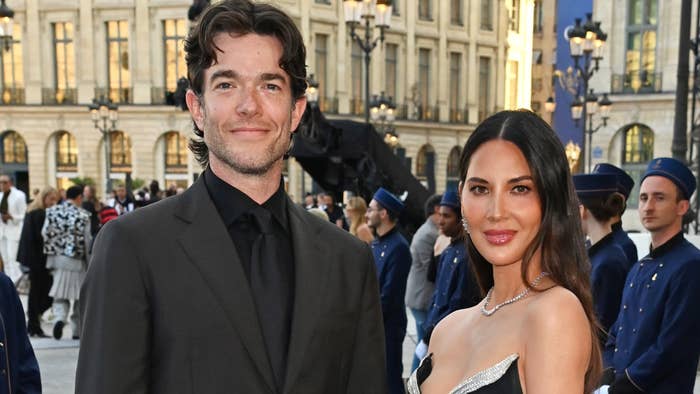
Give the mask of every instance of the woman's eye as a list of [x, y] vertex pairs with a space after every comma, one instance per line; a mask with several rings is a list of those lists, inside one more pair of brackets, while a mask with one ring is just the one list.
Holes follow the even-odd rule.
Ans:
[[477, 185], [476, 186], [472, 186], [469, 190], [474, 194], [485, 194], [487, 191], [486, 187]]
[[527, 193], [530, 189], [529, 187], [522, 185], [518, 185], [513, 188], [513, 190], [514, 192], [520, 194]]

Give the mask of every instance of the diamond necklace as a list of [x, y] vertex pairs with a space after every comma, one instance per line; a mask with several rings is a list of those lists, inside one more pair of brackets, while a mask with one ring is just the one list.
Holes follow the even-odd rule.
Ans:
[[512, 298], [508, 299], [501, 303], [496, 305], [493, 309], [489, 310], [488, 311], [487, 307], [491, 300], [492, 293], [495, 287], [493, 287], [487, 292], [485, 303], [481, 307], [481, 313], [487, 317], [492, 315], [503, 306], [519, 301], [523, 298], [529, 293], [530, 287], [536, 287], [539, 283], [545, 276], [549, 275], [549, 273], [543, 271], [535, 278], [533, 282], [520, 293]]

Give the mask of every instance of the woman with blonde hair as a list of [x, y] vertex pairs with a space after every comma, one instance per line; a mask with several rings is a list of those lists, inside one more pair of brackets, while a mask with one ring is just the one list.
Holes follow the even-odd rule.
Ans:
[[369, 244], [374, 238], [371, 231], [364, 218], [367, 210], [367, 205], [364, 199], [358, 196], [349, 198], [346, 207], [346, 216], [350, 223], [349, 232], [363, 241]]
[[45, 210], [57, 203], [60, 197], [59, 192], [54, 188], [49, 186], [44, 188], [29, 206], [25, 216], [18, 251], [17, 260], [23, 265], [29, 268], [30, 289], [28, 299], [28, 308], [27, 312], [28, 318], [27, 329], [30, 336], [46, 337], [40, 325], [40, 317], [52, 304], [52, 300], [48, 294], [52, 284], [52, 277], [46, 267], [47, 256], [43, 252], [44, 241], [41, 232], [45, 217]]

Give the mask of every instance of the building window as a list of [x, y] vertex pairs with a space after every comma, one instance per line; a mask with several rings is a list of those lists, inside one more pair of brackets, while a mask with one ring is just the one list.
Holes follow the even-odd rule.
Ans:
[[481, 0], [480, 27], [483, 30], [493, 30], [493, 9], [492, 0]]
[[511, 0], [511, 3], [509, 19], [509, 30], [514, 31], [519, 31], [520, 5], [520, 0]]
[[165, 136], [165, 165], [166, 173], [180, 173], [187, 171], [188, 154], [187, 156], [188, 146], [187, 139], [178, 132], [168, 132]]
[[463, 14], [462, 5], [462, 0], [451, 0], [451, 24], [456, 25], [463, 25], [462, 14]]
[[447, 164], [446, 183], [446, 190], [457, 191], [459, 180], [459, 167], [461, 152], [460, 146], [454, 146], [451, 150], [448, 156]]
[[323, 111], [329, 96], [328, 89], [328, 72], [327, 68], [328, 60], [328, 36], [323, 34], [315, 34], [315, 76], [316, 80], [319, 84], [319, 106]]
[[628, 12], [626, 58], [625, 77], [624, 86], [636, 91], [654, 90], [654, 82], [657, 78], [655, 73], [656, 31], [658, 8], [657, 0], [630, 0]]
[[13, 30], [12, 43], [7, 51], [0, 47], [0, 60], [2, 63], [0, 80], [2, 84], [2, 93], [1, 102], [4, 104], [20, 104], [24, 103], [23, 69], [21, 38], [22, 40], [22, 29], [15, 21]]
[[352, 98], [351, 113], [356, 114], [364, 114], [363, 87], [364, 80], [363, 55], [364, 54], [358, 43], [353, 40], [353, 43], [351, 49], [351, 96]]
[[543, 29], [544, 22], [543, 17], [543, 0], [534, 0], [534, 20], [533, 29], [534, 33], [542, 33]]
[[418, 81], [420, 100], [419, 102], [421, 107], [419, 112], [421, 116], [421, 119], [426, 119], [430, 118], [430, 99], [430, 65], [431, 49], [419, 48]]
[[460, 101], [461, 87], [461, 53], [454, 52], [450, 54], [450, 83], [449, 92], [450, 114], [450, 122], [460, 122], [464, 120], [464, 112], [461, 107]]
[[184, 42], [187, 32], [187, 25], [185, 19], [171, 19], [163, 21], [163, 31], [164, 65], [165, 77], [164, 84], [166, 91], [166, 102], [175, 104], [173, 96], [177, 88], [177, 84], [179, 79], [187, 76], [187, 67], [185, 59]]
[[329, 0], [315, 0], [315, 3], [322, 4], [330, 5], [331, 3], [331, 1]]
[[391, 4], [392, 6], [392, 15], [397, 16], [401, 15], [400, 14], [399, 9], [399, 0], [393, 0]]
[[1, 140], [2, 146], [2, 164], [27, 164], [27, 153], [25, 141], [19, 134], [14, 131], [8, 131], [3, 136]]
[[[646, 126], [639, 124], [634, 124], [623, 128], [622, 161], [622, 168], [634, 179], [640, 179], [646, 169], [649, 162], [654, 156], [653, 145], [654, 147], [654, 132]], [[631, 193], [627, 202], [628, 206], [634, 208], [638, 207], [639, 182], [637, 182]]]
[[131, 158], [131, 144], [130, 139], [123, 131], [114, 131], [109, 134], [111, 138], [111, 160], [112, 172], [131, 172], [132, 159]]
[[507, 101], [505, 107], [509, 109], [516, 109], [518, 106], [518, 73], [519, 63], [516, 61], [508, 61], [506, 64], [506, 79], [507, 95], [506, 97]]
[[478, 113], [478, 121], [480, 122], [488, 116], [491, 110], [490, 107], [490, 93], [491, 95], [490, 87], [491, 59], [488, 57], [479, 57], [479, 90]]
[[74, 35], [74, 31], [73, 24], [69, 22], [59, 22], [53, 24], [54, 46], [54, 53], [55, 57], [54, 72], [55, 89], [53, 98], [49, 98], [49, 102], [53, 101], [58, 104], [65, 103], [77, 103], [76, 90], [75, 58]]
[[435, 151], [431, 145], [423, 145], [418, 152], [416, 159], [416, 178], [429, 189], [432, 194], [435, 190], [435, 175], [434, 171], [435, 161]]
[[428, 21], [432, 20], [432, 15], [431, 4], [432, 0], [418, 0], [418, 9], [419, 19], [424, 20], [428, 20]]
[[70, 132], [62, 131], [56, 135], [56, 161], [57, 171], [62, 172], [77, 172], [78, 156], [78, 150], [75, 138]]
[[398, 81], [398, 45], [394, 44], [386, 44], [385, 61], [385, 91], [387, 95], [395, 99], [397, 98], [397, 94], [396, 90]]
[[131, 100], [131, 80], [129, 62], [129, 57], [128, 42], [129, 38], [128, 21], [107, 21], [107, 28], [108, 69], [108, 96], [114, 103], [129, 103]]

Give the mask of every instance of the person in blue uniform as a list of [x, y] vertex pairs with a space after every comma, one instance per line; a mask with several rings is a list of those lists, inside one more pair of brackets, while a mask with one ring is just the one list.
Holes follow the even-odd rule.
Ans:
[[619, 215], [624, 208], [625, 202], [624, 196], [618, 192], [617, 177], [611, 174], [581, 174], [573, 176], [573, 181], [578, 199], [583, 231], [589, 238], [591, 245], [587, 251], [591, 266], [591, 287], [595, 311], [602, 330], [599, 334], [601, 346], [605, 345], [610, 327], [617, 318], [624, 284], [629, 268], [627, 257], [618, 243], [616, 243], [610, 223], [612, 218]]
[[38, 394], [42, 391], [39, 367], [27, 334], [23, 309], [13, 283], [8, 276], [0, 272], [0, 394], [13, 394], [17, 393]]
[[635, 184], [634, 180], [623, 170], [609, 163], [599, 163], [594, 167], [593, 174], [611, 174], [616, 176], [617, 180], [617, 191], [623, 195], [625, 203], [620, 213], [611, 218], [611, 224], [613, 236], [616, 243], [620, 245], [627, 258], [628, 264], [628, 268], [638, 261], [638, 255], [636, 246], [625, 231], [623, 230], [621, 217], [626, 209], [626, 203]]
[[390, 394], [401, 394], [405, 392], [402, 376], [402, 348], [407, 326], [407, 319], [404, 301], [407, 279], [411, 264], [411, 256], [408, 242], [398, 230], [398, 218], [405, 205], [395, 196], [383, 188], [379, 188], [374, 195], [365, 214], [368, 226], [375, 232], [377, 237], [371, 244], [379, 281], [381, 303], [384, 323], [387, 376]]
[[615, 377], [609, 391], [613, 394], [630, 393], [680, 394], [693, 392], [700, 351], [700, 315], [697, 310], [700, 302], [700, 251], [684, 238], [682, 231], [682, 218], [689, 208], [689, 199], [697, 187], [693, 173], [682, 163], [672, 158], [656, 158], [651, 161], [642, 177], [639, 200], [639, 213], [642, 224], [651, 233], [651, 249], [649, 254], [634, 265], [628, 274], [623, 292], [620, 312], [613, 326], [605, 349], [604, 360], [606, 367], [610, 367]]
[[479, 288], [469, 263], [466, 250], [465, 232], [462, 225], [461, 206], [459, 198], [456, 192], [449, 191], [444, 194], [440, 204], [440, 212], [439, 227], [443, 235], [450, 237], [450, 244], [439, 256], [438, 272], [436, 278], [436, 286], [433, 296], [433, 301], [423, 326], [425, 334], [424, 343], [429, 343], [431, 333], [440, 320], [454, 311], [476, 305], [481, 300]]

